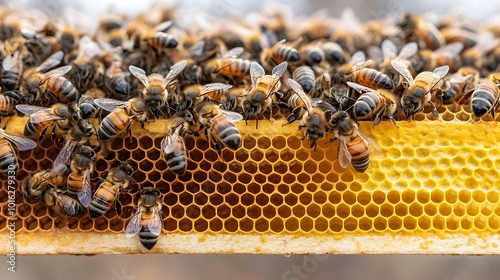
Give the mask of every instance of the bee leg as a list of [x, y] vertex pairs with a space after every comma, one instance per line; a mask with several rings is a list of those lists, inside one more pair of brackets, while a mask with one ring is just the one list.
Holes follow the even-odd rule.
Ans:
[[438, 117], [439, 114], [435, 105], [432, 101], [429, 101], [430, 106], [431, 104], [433, 115], [436, 117]]
[[258, 129], [258, 117], [256, 116], [255, 120], [256, 118], [256, 129]]
[[220, 144], [215, 138], [211, 132], [210, 135], [212, 139], [213, 143], [214, 141], [214, 146], [216, 150], [219, 155], [219, 156], [223, 161], [222, 154], [222, 150]]
[[118, 194], [115, 200], [115, 210], [118, 216], [121, 216], [122, 214], [122, 206], [119, 200], [119, 194]]
[[55, 124], [52, 128], [51, 133], [51, 140], [53, 141], [55, 140], [57, 135], [56, 134], [56, 126]]
[[436, 101], [439, 107], [441, 107], [443, 104], [443, 93], [442, 89], [438, 88], [440, 89], [437, 89], [436, 94]]
[[393, 115], [392, 112], [391, 113], [388, 109], [386, 112], [386, 113], [389, 118], [392, 124], [393, 123], [399, 130], [399, 127], [397, 125]]
[[48, 125], [46, 128], [44, 128], [40, 134], [38, 142], [39, 140], [39, 142], [43, 141], [43, 140], [45, 137], [45, 133], [46, 133], [48, 129]]

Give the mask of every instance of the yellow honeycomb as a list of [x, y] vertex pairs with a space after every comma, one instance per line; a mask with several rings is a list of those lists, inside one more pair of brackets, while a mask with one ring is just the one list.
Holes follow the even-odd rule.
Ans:
[[[37, 250], [30, 253], [55, 252], [85, 253], [144, 252], [137, 239], [127, 239], [123, 231], [134, 211], [138, 187], [155, 186], [162, 192], [164, 218], [162, 235], [153, 252], [185, 252], [181, 246], [192, 246], [194, 252], [300, 252], [304, 253], [367, 252], [366, 244], [351, 249], [350, 241], [380, 243], [377, 252], [404, 252], [398, 239], [422, 238], [418, 248], [409, 247], [412, 252], [441, 252], [460, 253], [462, 249], [452, 249], [457, 236], [468, 236], [467, 253], [497, 253], [498, 232], [500, 228], [500, 169], [500, 131], [491, 117], [474, 121], [467, 106], [459, 111], [450, 106], [441, 108], [438, 120], [428, 111], [418, 115], [415, 122], [400, 121], [397, 128], [387, 121], [373, 127], [373, 122], [362, 122], [360, 129], [380, 146], [381, 152], [372, 154], [370, 168], [364, 173], [359, 173], [350, 167], [342, 170], [337, 160], [337, 144], [323, 139], [314, 152], [298, 131], [296, 124], [284, 126], [282, 121], [261, 121], [257, 131], [253, 122], [236, 124], [244, 138], [242, 148], [236, 151], [224, 149], [221, 158], [204, 138], [187, 136], [185, 140], [189, 155], [187, 173], [178, 177], [168, 169], [160, 154], [160, 143], [164, 135], [162, 119], [151, 123], [143, 130], [137, 125], [133, 130], [133, 138], [116, 138], [111, 142], [109, 155], [96, 161], [95, 176], [104, 176], [107, 168], [129, 158], [137, 168], [134, 177], [135, 183], [128, 193], [122, 193], [123, 214], [119, 218], [112, 209], [103, 217], [93, 220], [87, 215], [81, 218], [57, 218], [40, 202], [22, 204], [21, 198], [17, 200], [17, 233], [22, 240]], [[51, 166], [60, 148], [47, 138], [34, 150], [19, 153], [19, 179]], [[94, 240], [97, 245], [82, 252], [78, 246], [72, 250], [63, 246], [62, 236]], [[4, 188], [0, 191], [0, 234], [7, 235], [7, 194]], [[7, 132], [20, 134], [26, 118], [11, 118]], [[214, 238], [221, 242], [239, 240], [244, 243], [234, 247], [214, 246], [207, 243]], [[428, 240], [439, 243], [440, 238], [449, 240], [442, 247], [429, 249]], [[40, 246], [48, 240], [60, 242], [57, 249]], [[278, 239], [275, 251], [264, 245]]]

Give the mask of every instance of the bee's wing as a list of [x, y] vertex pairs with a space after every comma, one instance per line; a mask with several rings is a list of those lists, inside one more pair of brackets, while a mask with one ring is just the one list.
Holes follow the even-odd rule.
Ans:
[[220, 83], [209, 83], [211, 84], [207, 84], [202, 87], [202, 91], [198, 94], [198, 96], [202, 96], [215, 91], [228, 89], [234, 87], [231, 85]]
[[256, 62], [252, 62], [250, 69], [250, 77], [251, 75], [252, 84], [255, 84], [259, 78], [265, 75], [265, 71], [263, 67], [259, 64]]
[[279, 80], [281, 77], [285, 72], [287, 68], [288, 64], [286, 61], [283, 62], [273, 68], [272, 73], [272, 75], [275, 80]]
[[204, 45], [205, 47], [205, 42], [202, 40], [199, 41], [192, 45], [190, 49], [191, 55], [197, 56], [201, 56], [203, 53]]
[[495, 48], [499, 43], [499, 40], [495, 38], [495, 36], [490, 32], [484, 32], [479, 36], [479, 40], [477, 44], [472, 48], [476, 49], [479, 53], [484, 54], [485, 54], [489, 52]]
[[338, 157], [339, 163], [341, 166], [344, 169], [348, 167], [352, 159], [352, 157], [347, 148], [346, 142], [344, 138], [341, 136], [339, 139], [339, 144]]
[[177, 63], [170, 67], [170, 70], [167, 75], [163, 81], [163, 87], [165, 88], [181, 73], [184, 69], [187, 63], [186, 59]]
[[80, 39], [79, 44], [78, 53], [77, 58], [84, 58], [91, 59], [97, 56], [101, 53], [101, 49], [97, 43], [92, 40], [89, 36], [84, 36]]
[[174, 134], [170, 135], [166, 135], [164, 139], [162, 140], [161, 144], [161, 148], [165, 156], [173, 152], [176, 146], [176, 142], [178, 141], [180, 135]]
[[304, 103], [306, 110], [310, 113], [313, 107], [309, 96], [305, 93], [301, 85], [292, 79], [288, 78], [288, 83], [290, 87], [299, 97]]
[[377, 91], [368, 87], [355, 83], [351, 82], [347, 82], [348, 86], [349, 86], [357, 91], [358, 93], [362, 94], [370, 91], [374, 92], [378, 92]]
[[38, 177], [37, 181], [33, 184], [33, 188], [35, 188], [41, 184], [58, 176], [59, 176], [65, 172], [67, 168], [65, 165], [59, 165], [53, 168], [54, 169], [49, 170]]
[[138, 207], [138, 208], [132, 217], [128, 224], [126, 228], [126, 237], [129, 238], [139, 233], [142, 228], [141, 224], [142, 212], [141, 207]]
[[133, 75], [147, 88], [149, 85], [149, 81], [147, 77], [146, 72], [142, 69], [138, 67], [131, 65], [129, 66], [129, 70], [132, 74]]
[[365, 61], [361, 63], [356, 64], [347, 74], [349, 74], [357, 71], [368, 66], [372, 63], [372, 60], [367, 60], [369, 61]]
[[85, 171], [82, 183], [82, 187], [81, 187], [80, 191], [78, 191], [77, 195], [80, 202], [85, 208], [88, 208], [90, 204], [92, 196], [91, 183], [91, 177], [90, 179], [91, 173], [91, 168], [87, 168]]
[[39, 72], [43, 73], [56, 66], [60, 64], [64, 56], [64, 52], [62, 51], [57, 51], [46, 59], [45, 61], [36, 68], [35, 72]]
[[65, 166], [68, 162], [72, 155], [77, 143], [76, 141], [71, 141], [67, 140], [54, 161], [53, 165], [54, 167], [62, 165]]
[[375, 151], [379, 152], [381, 151], [380, 147], [379, 147], [374, 140], [367, 136], [362, 133], [357, 128], [357, 133], [360, 138], [364, 141], [367, 146], [371, 146]]
[[350, 64], [354, 66], [356, 66], [364, 64], [366, 60], [366, 56], [363, 51], [358, 51], [353, 54], [349, 63]]
[[17, 106], [16, 104], [16, 109], [22, 113], [26, 115], [30, 116], [39, 111], [50, 111], [50, 108], [36, 106], [23, 104], [18, 104]]
[[62, 66], [47, 72], [46, 74], [45, 72], [45, 80], [49, 79], [49, 78], [58, 76], [62, 76], [71, 71], [72, 67], [67, 65], [68, 66]]
[[221, 58], [224, 59], [231, 58], [235, 58], [239, 56], [244, 52], [244, 48], [240, 47], [235, 47], [224, 54]]
[[231, 122], [235, 122], [243, 120], [243, 116], [239, 113], [231, 111], [224, 110], [220, 108], [218, 108], [218, 112], [222, 114]]
[[53, 114], [52, 114], [50, 110], [41, 111], [41, 110], [36, 112], [31, 115], [29, 121], [32, 123], [39, 123], [47, 121], [55, 121], [64, 119], [64, 117]]
[[76, 211], [76, 209], [73, 204], [72, 202], [72, 198], [71, 198], [67, 196], [58, 194], [54, 192], [54, 194], [57, 200], [62, 207], [62, 209], [64, 209], [66, 213], [66, 215], [71, 216], [75, 215]]
[[456, 74], [452, 75], [449, 81], [451, 83], [458, 83], [458, 84], [462, 83], [466, 81], [471, 77], [472, 77], [472, 74], [465, 75], [465, 76], [458, 73], [454, 73]]
[[3, 59], [2, 64], [3, 69], [6, 71], [20, 71], [22, 66], [22, 61], [19, 57], [19, 53], [18, 51], [13, 54], [14, 55], [9, 55]]
[[337, 110], [334, 106], [329, 103], [326, 102], [319, 98], [314, 98], [310, 100], [313, 107], [317, 107], [322, 109], [325, 111], [336, 112]]
[[413, 85], [414, 81], [414, 80], [406, 65], [404, 63], [397, 61], [393, 60], [392, 62], [391, 60], [391, 64], [396, 71], [404, 78], [409, 85]]
[[153, 27], [153, 30], [157, 32], [166, 32], [173, 24], [174, 23], [170, 20], [168, 20], [160, 23]]
[[407, 60], [418, 52], [418, 44], [415, 42], [409, 42], [403, 46], [396, 58], [398, 60]]
[[32, 149], [36, 147], [37, 143], [30, 139], [13, 135], [6, 133], [5, 133], [2, 129], [0, 134], [5, 138], [17, 146], [20, 151], [28, 150]]
[[427, 88], [427, 92], [430, 92], [438, 82], [444, 78], [447, 74], [449, 70], [449, 66], [445, 65], [437, 68], [433, 71], [433, 77], [432, 81], [428, 84]]
[[387, 39], [382, 42], [381, 47], [383, 57], [383, 61], [386, 62], [393, 59], [397, 56], [397, 46], [390, 40]]
[[157, 236], [160, 235], [162, 228], [162, 221], [161, 214], [160, 210], [156, 207], [155, 207], [152, 212], [152, 215], [148, 223], [148, 228], [151, 233]]
[[459, 55], [462, 51], [464, 47], [463, 43], [461, 42], [452, 42], [452, 43], [445, 45], [434, 51], [434, 56], [443, 56], [454, 57]]
[[107, 111], [111, 112], [118, 108], [123, 108], [127, 106], [128, 102], [129, 101], [121, 101], [113, 99], [107, 98], [98, 98], [94, 100], [94, 103], [101, 108]]

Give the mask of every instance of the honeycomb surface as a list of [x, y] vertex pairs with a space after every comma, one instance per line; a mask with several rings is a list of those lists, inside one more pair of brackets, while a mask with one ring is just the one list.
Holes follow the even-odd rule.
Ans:
[[[55, 232], [63, 228], [69, 232], [98, 233], [110, 233], [120, 235], [125, 239], [124, 230], [135, 209], [138, 187], [154, 186], [161, 190], [163, 203], [163, 235], [178, 233], [267, 233], [311, 235], [332, 234], [338, 237], [362, 234], [466, 233], [497, 234], [500, 228], [499, 176], [500, 150], [496, 144], [500, 139], [500, 131], [496, 129], [497, 123], [489, 119], [473, 123], [470, 112], [466, 110], [456, 112], [449, 106], [441, 114], [438, 121], [430, 121], [432, 114], [424, 112], [416, 117], [422, 121], [398, 122], [399, 129], [386, 121], [373, 128], [373, 122], [361, 122], [361, 130], [380, 146], [381, 151], [372, 154], [370, 168], [364, 173], [355, 172], [352, 168], [342, 169], [337, 160], [337, 144], [322, 139], [314, 152], [293, 125], [281, 127], [282, 121], [261, 121], [257, 131], [253, 122], [236, 124], [243, 136], [243, 147], [235, 152], [224, 148], [221, 158], [204, 138], [187, 136], [185, 140], [189, 155], [187, 171], [184, 176], [177, 176], [169, 170], [160, 154], [160, 144], [164, 133], [161, 119], [146, 126], [147, 130], [135, 129], [133, 138], [119, 137], [112, 141], [108, 155], [97, 160], [93, 177], [104, 177], [109, 166], [114, 166], [120, 161], [129, 159], [137, 169], [134, 175], [134, 183], [128, 192], [122, 192], [120, 198], [124, 211], [120, 218], [112, 208], [104, 217], [92, 219], [87, 215], [77, 219], [57, 217], [40, 202], [17, 200], [17, 228], [19, 233]], [[19, 153], [19, 179], [51, 166], [60, 149], [52, 140], [46, 138], [36, 149]], [[7, 192], [4, 188], [0, 192], [0, 232], [7, 232]], [[10, 133], [22, 128], [23, 118], [11, 119]]]

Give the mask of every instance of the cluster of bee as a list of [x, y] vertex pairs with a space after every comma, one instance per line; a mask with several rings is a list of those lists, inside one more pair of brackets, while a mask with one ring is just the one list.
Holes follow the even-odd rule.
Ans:
[[[112, 167], [94, 192], [92, 174], [101, 147], [124, 132], [132, 136], [131, 123], [155, 125], [154, 119], [166, 119], [166, 134], [161, 144], [162, 155], [172, 172], [181, 175], [186, 171], [188, 154], [183, 137], [202, 131], [220, 155], [223, 147], [237, 151], [242, 145], [242, 138], [234, 122], [253, 119], [258, 130], [259, 119], [267, 117], [272, 121], [273, 109], [286, 113], [286, 126], [298, 120], [298, 128], [313, 148], [330, 133], [332, 141], [339, 140], [338, 160], [343, 169], [351, 165], [357, 172], [364, 172], [370, 164], [370, 147], [378, 149], [376, 143], [359, 130], [358, 120], [373, 120], [375, 126], [385, 118], [393, 123], [402, 118], [411, 119], [428, 106], [437, 117], [437, 106], [463, 103], [471, 99], [473, 113], [478, 117], [494, 112], [498, 101], [500, 72], [496, 72], [500, 60], [499, 29], [487, 30], [455, 20], [444, 19], [434, 24], [407, 13], [395, 24], [379, 20], [348, 28], [334, 19], [312, 17], [303, 23], [296, 24], [282, 12], [278, 11], [262, 16], [249, 17], [249, 21], [208, 18], [185, 27], [170, 8], [155, 7], [155, 17], [145, 13], [133, 19], [115, 15], [101, 19], [95, 32], [89, 35], [59, 20], [48, 21], [42, 25], [25, 27], [32, 17], [20, 11], [2, 9], [0, 13], [0, 55], [2, 62], [0, 77], [0, 116], [29, 115], [23, 137], [11, 135], [0, 129], [0, 163], [2, 170], [17, 162], [11, 142], [21, 150], [31, 149], [44, 138], [50, 127], [53, 140], [62, 131], [61, 150], [50, 169], [41, 171], [22, 180], [22, 193], [29, 199], [39, 199], [62, 216], [75, 217], [84, 215], [86, 207], [92, 219], [104, 215], [115, 204], [116, 213], [121, 214], [120, 192], [126, 192], [133, 181], [134, 168], [126, 161]], [[149, 250], [155, 245], [162, 228], [161, 198], [159, 189], [143, 187], [137, 202], [137, 210], [126, 227], [127, 236], [139, 235], [142, 244]], [[100, 119], [97, 127], [92, 125], [92, 119]]]

